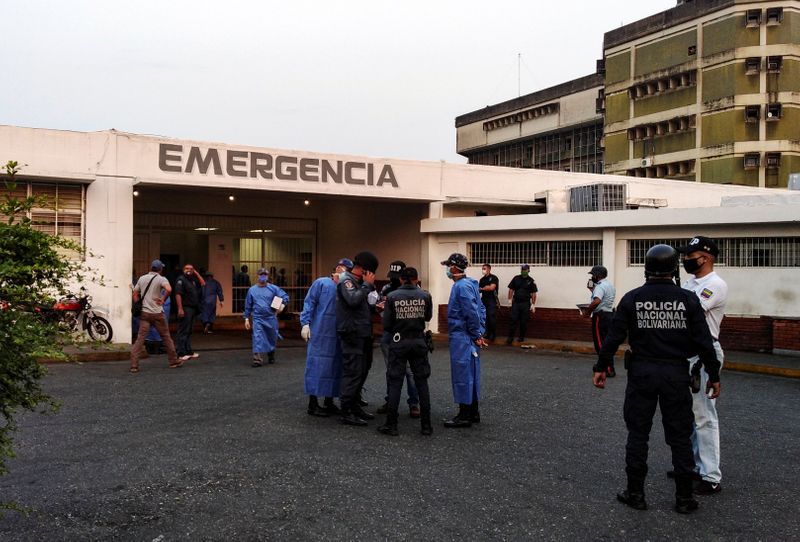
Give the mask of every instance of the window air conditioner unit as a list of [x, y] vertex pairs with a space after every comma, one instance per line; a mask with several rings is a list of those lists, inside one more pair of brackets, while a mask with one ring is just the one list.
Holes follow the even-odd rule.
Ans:
[[641, 160], [640, 167], [650, 167], [652, 164], [652, 158], [651, 158], [647, 157], [649, 158], [644, 158]]

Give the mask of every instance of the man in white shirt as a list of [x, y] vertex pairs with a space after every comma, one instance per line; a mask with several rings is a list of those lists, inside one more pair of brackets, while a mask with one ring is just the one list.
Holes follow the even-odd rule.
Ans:
[[[717, 358], [722, 365], [725, 356], [718, 340], [728, 294], [727, 284], [714, 270], [714, 264], [719, 254], [719, 248], [713, 240], [704, 236], [696, 236], [685, 246], [677, 249], [683, 254], [683, 266], [686, 272], [693, 276], [683, 283], [683, 288], [694, 291], [698, 297], [705, 312], [706, 321], [714, 341]], [[695, 421], [695, 429], [692, 439], [696, 466], [700, 479], [695, 489], [695, 494], [708, 495], [721, 492], [720, 447], [718, 416], [714, 399], [710, 399], [703, 391], [692, 395]], [[701, 370], [701, 390], [704, 390], [708, 376], [705, 370]], [[691, 365], [696, 362], [696, 358], [692, 358]]]

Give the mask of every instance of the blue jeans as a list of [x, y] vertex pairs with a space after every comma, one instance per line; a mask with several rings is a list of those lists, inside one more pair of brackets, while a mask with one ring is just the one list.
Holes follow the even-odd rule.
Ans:
[[[414, 405], [419, 405], [420, 402], [417, 388], [415, 384], [413, 374], [410, 367], [407, 365], [405, 370], [406, 376], [406, 388], [408, 397], [407, 402], [409, 406]], [[390, 334], [385, 332], [382, 337], [380, 346], [388, 373], [388, 345], [391, 340]], [[385, 401], [388, 402], [389, 394], [389, 389], [388, 374], [387, 375], [387, 383]]]

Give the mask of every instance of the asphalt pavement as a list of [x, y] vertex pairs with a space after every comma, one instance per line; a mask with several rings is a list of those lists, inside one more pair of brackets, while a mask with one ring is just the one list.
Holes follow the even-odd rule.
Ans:
[[[617, 502], [614, 494], [624, 487], [623, 369], [604, 391], [590, 386], [593, 356], [493, 346], [483, 352], [482, 423], [469, 429], [444, 429], [440, 420], [453, 414], [446, 347], [441, 344], [432, 357], [431, 389], [435, 427], [431, 438], [419, 434], [419, 423], [402, 412], [399, 438], [377, 434], [378, 419], [365, 428], [342, 426], [336, 419], [307, 416], [303, 387], [304, 347], [279, 347], [277, 364], [251, 369], [247, 349], [209, 350], [180, 369], [168, 369], [164, 355], [142, 360], [140, 374], [128, 374], [128, 362], [50, 364], [44, 387], [63, 404], [56, 415], [22, 414], [10, 474], [0, 478], [0, 501], [15, 501], [30, 511], [27, 516], [11, 511], [0, 522], [0, 540], [414, 540], [800, 540], [797, 500], [800, 472], [794, 464], [800, 439], [800, 380], [757, 374], [723, 372], [721, 399], [723, 492], [702, 498], [699, 511], [686, 517], [672, 511], [674, 486], [664, 474], [672, 466], [658, 416], [651, 436], [650, 473], [646, 488], [649, 511], [634, 511]], [[366, 388], [372, 411], [382, 402], [384, 390], [383, 364], [379, 351]]]

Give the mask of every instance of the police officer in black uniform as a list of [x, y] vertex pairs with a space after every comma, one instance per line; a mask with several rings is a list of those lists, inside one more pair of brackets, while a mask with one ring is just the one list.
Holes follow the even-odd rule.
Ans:
[[431, 371], [428, 359], [428, 348], [424, 337], [426, 323], [432, 319], [432, 298], [428, 292], [418, 287], [418, 271], [412, 267], [405, 267], [400, 273], [401, 286], [388, 295], [383, 315], [384, 330], [389, 334], [387, 377], [389, 389], [387, 418], [385, 424], [377, 428], [381, 433], [394, 436], [398, 436], [398, 410], [402, 387], [406, 372], [406, 363], [411, 367], [419, 394], [421, 411], [421, 434], [430, 436], [433, 431], [431, 423], [428, 381]]
[[496, 313], [499, 302], [498, 298], [499, 280], [497, 276], [491, 273], [491, 265], [485, 262], [482, 267], [482, 276], [479, 282], [479, 289], [481, 293], [481, 300], [486, 310], [485, 337], [486, 341], [493, 342], [496, 338]]
[[372, 310], [368, 301], [369, 294], [374, 291], [375, 272], [378, 266], [378, 259], [373, 253], [365, 251], [354, 256], [352, 270], [341, 273], [337, 288], [337, 307], [336, 312], [337, 332], [342, 350], [342, 372], [340, 393], [341, 411], [341, 422], [348, 425], [365, 426], [368, 420], [374, 419], [374, 415], [364, 411], [360, 403], [360, 394], [372, 363], [373, 338], [372, 333]]
[[628, 431], [626, 450], [627, 489], [617, 495], [618, 500], [635, 509], [645, 510], [644, 484], [647, 473], [648, 440], [656, 405], [660, 404], [666, 442], [671, 448], [676, 484], [676, 511], [685, 514], [697, 509], [698, 503], [692, 496], [692, 475], [694, 471], [694, 460], [691, 441], [694, 420], [687, 359], [698, 354], [709, 376], [706, 392], [715, 398], [720, 394], [719, 371], [720, 367], [703, 311], [695, 294], [676, 285], [671, 279], [677, 275], [679, 257], [677, 251], [668, 245], [654, 245], [645, 255], [645, 284], [627, 293], [619, 303], [608, 335], [598, 354], [598, 362], [593, 368], [593, 384], [599, 388], [604, 388], [610, 361], [627, 335], [631, 351], [628, 369], [628, 382], [625, 393], [624, 417]]
[[524, 342], [527, 330], [527, 323], [530, 317], [530, 314], [535, 312], [535, 305], [538, 293], [538, 288], [533, 278], [529, 276], [530, 268], [529, 264], [522, 264], [520, 274], [514, 277], [508, 286], [509, 292], [508, 297], [511, 302], [510, 322], [508, 336], [506, 344], [511, 345], [513, 342], [515, 329], [519, 326], [519, 342]]

